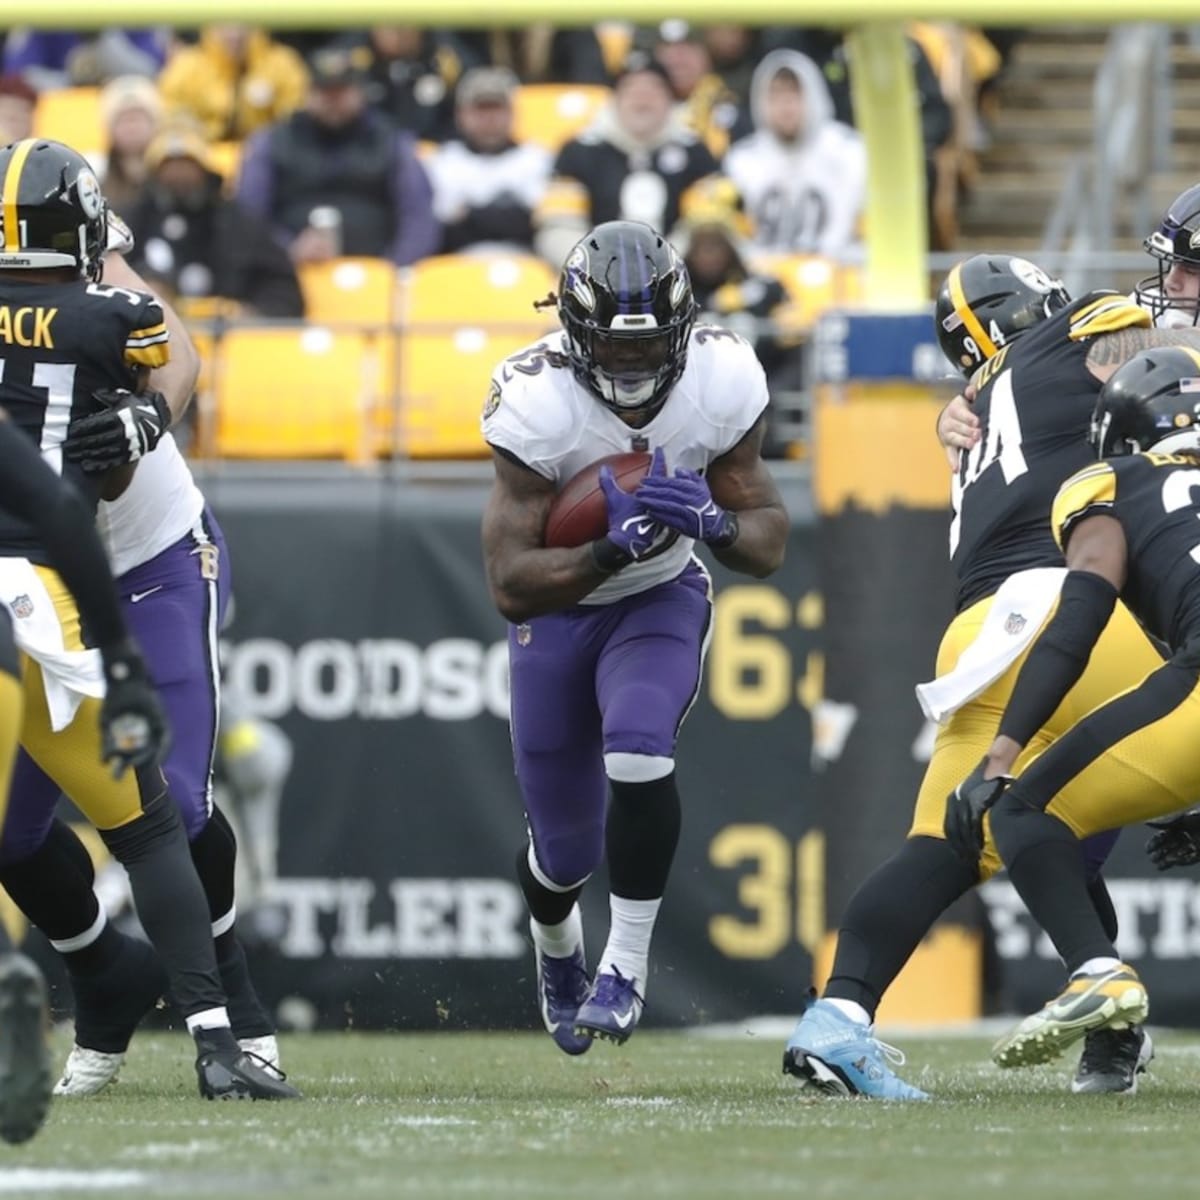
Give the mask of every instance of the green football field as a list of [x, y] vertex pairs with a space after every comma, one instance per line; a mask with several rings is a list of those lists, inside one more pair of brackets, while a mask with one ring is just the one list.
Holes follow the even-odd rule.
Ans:
[[292, 1078], [308, 1097], [295, 1104], [206, 1103], [196, 1097], [185, 1036], [140, 1036], [118, 1086], [99, 1098], [56, 1102], [45, 1130], [24, 1148], [0, 1148], [0, 1196], [311, 1197], [725, 1198], [743, 1200], [769, 1196], [947, 1200], [1193, 1196], [1200, 1190], [1200, 1152], [1194, 1133], [1200, 1110], [1200, 1038], [1166, 1033], [1157, 1038], [1158, 1056], [1136, 1097], [1071, 1097], [1068, 1065], [1002, 1073], [988, 1063], [986, 1038], [902, 1039], [910, 1058], [906, 1076], [938, 1095], [930, 1105], [895, 1105], [811, 1097], [779, 1073], [780, 1039], [742, 1035], [722, 1037], [643, 1031], [623, 1049], [600, 1044], [578, 1061], [563, 1057], [543, 1034], [290, 1035], [284, 1043]]

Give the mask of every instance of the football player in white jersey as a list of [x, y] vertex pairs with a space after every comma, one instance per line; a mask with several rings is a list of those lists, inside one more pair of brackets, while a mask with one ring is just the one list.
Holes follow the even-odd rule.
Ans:
[[[64, 449], [87, 470], [104, 471], [123, 463], [137, 462], [129, 487], [115, 500], [100, 503], [98, 520], [126, 617], [166, 708], [175, 737], [162, 769], [181, 813], [195, 863], [209, 903], [215, 947], [232, 1030], [244, 1050], [272, 1069], [279, 1067], [274, 1024], [257, 998], [235, 930], [234, 882], [236, 843], [227, 819], [213, 804], [212, 774], [219, 696], [217, 638], [230, 590], [229, 562], [223, 536], [169, 430], [190, 403], [200, 363], [184, 326], [169, 305], [162, 304], [175, 350], [170, 362], [154, 371], [146, 395], [110, 394], [108, 411], [72, 424]], [[70, 827], [53, 816], [57, 788], [24, 752], [16, 764], [0, 869], [0, 883], [64, 958], [75, 999], [76, 1042], [55, 1092], [60, 1095], [94, 1095], [116, 1078], [135, 1027], [165, 989], [163, 969], [150, 946], [113, 930], [93, 891], [94, 873], [90, 857]], [[110, 213], [104, 284], [150, 290], [122, 257], [133, 247], [127, 227]]]
[[[695, 305], [686, 268], [674, 248], [646, 224], [618, 220], [595, 227], [567, 255], [556, 298], [562, 331], [502, 361], [494, 375], [481, 425], [494, 456], [495, 482], [482, 524], [485, 567], [494, 602], [509, 624], [513, 747], [530, 836], [518, 857], [517, 874], [531, 914], [540, 1014], [557, 1045], [568, 1054], [584, 1053], [596, 1037], [624, 1043], [638, 1024], [646, 992], [650, 943], [682, 823], [674, 760], [677, 734], [699, 688], [712, 608], [711, 580], [692, 550], [701, 540], [726, 567], [762, 578], [781, 565], [789, 518], [760, 454], [768, 396], [764, 374], [747, 342], [722, 328], [694, 325]], [[550, 548], [544, 545], [545, 521], [556, 492], [581, 469], [604, 457], [633, 449], [653, 452], [652, 470], [633, 495], [618, 488], [607, 467], [599, 475], [607, 503], [608, 535], [575, 548]], [[593, 978], [587, 970], [578, 900], [584, 884], [606, 855], [610, 878], [610, 933]]]

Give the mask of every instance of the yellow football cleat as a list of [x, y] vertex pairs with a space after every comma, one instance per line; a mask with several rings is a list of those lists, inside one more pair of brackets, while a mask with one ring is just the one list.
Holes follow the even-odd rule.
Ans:
[[1068, 1047], [1094, 1030], [1104, 1028], [1121, 1029], [1144, 1022], [1149, 1010], [1148, 994], [1135, 971], [1124, 963], [1102, 971], [1072, 976], [1063, 992], [1039, 1011], [1027, 1017], [1008, 1035], [996, 1044], [992, 1052], [993, 1062], [1004, 1068], [1034, 1065], [1053, 1060]]

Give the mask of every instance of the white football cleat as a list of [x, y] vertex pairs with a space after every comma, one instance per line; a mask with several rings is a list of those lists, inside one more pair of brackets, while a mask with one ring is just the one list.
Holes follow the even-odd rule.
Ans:
[[125, 1059], [125, 1053], [109, 1053], [85, 1048], [75, 1045], [71, 1050], [61, 1076], [53, 1090], [55, 1096], [87, 1097], [95, 1095], [116, 1081]]
[[280, 1068], [280, 1057], [276, 1035], [267, 1035], [262, 1037], [238, 1039], [239, 1047], [245, 1052], [256, 1056], [277, 1072]]

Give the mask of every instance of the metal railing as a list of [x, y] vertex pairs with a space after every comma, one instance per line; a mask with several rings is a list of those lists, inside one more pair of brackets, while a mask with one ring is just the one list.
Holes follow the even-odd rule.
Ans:
[[[1092, 145], [1070, 163], [1059, 198], [1046, 224], [1038, 260], [1048, 267], [1052, 258], [1069, 289], [1081, 292], [1101, 284], [1096, 277], [1096, 255], [1109, 254], [1121, 229], [1141, 237], [1156, 220], [1152, 195], [1153, 176], [1170, 167], [1172, 122], [1172, 74], [1170, 54], [1171, 27], [1151, 22], [1114, 27], [1093, 86]], [[1119, 220], [1121, 213], [1128, 217], [1124, 227]]]

